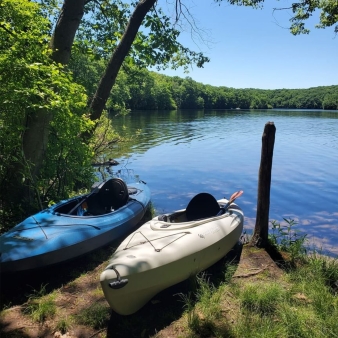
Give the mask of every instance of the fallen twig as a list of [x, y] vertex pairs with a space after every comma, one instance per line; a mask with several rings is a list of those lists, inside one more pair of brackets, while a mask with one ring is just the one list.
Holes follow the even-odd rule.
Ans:
[[95, 336], [99, 333], [105, 330], [107, 328], [104, 328], [96, 332], [92, 335], [88, 338], [91, 338]]
[[260, 273], [267, 269], [270, 266], [265, 266], [267, 267], [262, 268], [257, 271], [248, 273], [246, 274], [234, 275], [233, 278], [243, 278], [248, 277], [259, 274]]

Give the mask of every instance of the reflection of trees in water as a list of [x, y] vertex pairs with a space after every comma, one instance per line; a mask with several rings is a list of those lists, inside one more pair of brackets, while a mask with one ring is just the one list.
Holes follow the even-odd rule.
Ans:
[[113, 178], [120, 178], [127, 183], [134, 182], [136, 182], [140, 180], [139, 175], [134, 174], [134, 169], [122, 168], [121, 168], [117, 170], [112, 166], [99, 166], [101, 167], [97, 167], [95, 174], [99, 181], [104, 181]]
[[128, 115], [113, 117], [112, 124], [114, 128], [119, 134], [124, 141], [113, 144], [111, 157], [120, 159], [121, 157], [133, 154], [142, 154], [151, 148], [158, 146], [166, 142], [172, 142], [176, 139], [179, 143], [191, 141], [199, 132], [195, 127], [194, 123], [198, 120], [206, 118], [204, 110], [185, 110], [163, 111], [159, 110], [155, 111], [144, 111], [141, 110], [132, 112]]

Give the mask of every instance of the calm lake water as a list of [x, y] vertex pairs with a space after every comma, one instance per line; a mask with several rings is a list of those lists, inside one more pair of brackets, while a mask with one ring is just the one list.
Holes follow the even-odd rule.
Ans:
[[283, 218], [292, 219], [298, 222], [296, 228], [303, 233], [308, 234], [308, 247], [322, 249], [325, 254], [338, 255], [338, 111], [290, 110], [234, 110], [228, 111], [222, 110], [200, 111], [186, 111], [138, 111], [125, 116], [113, 118], [114, 128], [126, 137], [130, 137], [130, 141], [116, 146], [113, 157], [120, 162], [119, 166], [110, 168], [128, 182], [138, 179], [146, 181], [152, 192], [152, 201], [157, 214], [169, 212], [185, 207], [191, 198], [199, 192], [209, 192], [217, 198], [228, 197], [237, 190], [244, 190], [244, 194], [236, 201], [242, 208], [245, 214], [245, 231], [250, 234], [255, 224], [257, 199], [258, 174], [261, 154], [262, 136], [265, 124], [270, 121], [276, 125], [276, 134], [272, 170], [270, 219], [284, 223]]

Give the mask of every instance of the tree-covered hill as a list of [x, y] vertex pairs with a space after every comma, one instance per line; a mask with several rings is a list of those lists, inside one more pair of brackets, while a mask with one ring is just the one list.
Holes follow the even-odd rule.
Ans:
[[[129, 65], [124, 67], [120, 72], [107, 103], [107, 109], [116, 111], [125, 110], [182, 109], [269, 109], [273, 108], [296, 109], [328, 109], [333, 110], [338, 109], [338, 85], [316, 87], [305, 89], [264, 89], [250, 88], [238, 89], [224, 86], [218, 87], [194, 81], [191, 77], [181, 78], [177, 76], [172, 77], [168, 76]], [[89, 96], [93, 95], [90, 83], [95, 83], [96, 74], [102, 66], [98, 63], [89, 65], [82, 59], [79, 67], [75, 58], [72, 64], [75, 80], [86, 87]]]
[[[217, 87], [196, 82], [190, 77], [183, 78], [175, 77], [170, 77], [145, 70], [135, 70], [134, 68], [132, 72], [121, 72], [117, 80], [116, 87], [114, 87], [111, 99], [112, 108], [119, 109], [121, 106], [131, 110], [170, 109], [233, 109], [237, 108], [246, 109], [269, 109], [274, 108], [297, 109], [327, 109], [334, 110], [338, 109], [338, 85], [316, 87], [305, 89], [283, 89], [269, 90], [249, 88], [241, 89], [237, 89], [223, 86]], [[121, 94], [121, 88], [125, 89]]]

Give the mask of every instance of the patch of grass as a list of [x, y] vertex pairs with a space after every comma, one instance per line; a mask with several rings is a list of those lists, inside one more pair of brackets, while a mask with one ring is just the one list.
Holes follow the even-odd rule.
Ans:
[[[201, 336], [201, 337], [214, 336], [224, 337], [225, 332], [228, 332], [228, 326], [218, 322], [222, 314], [221, 309], [222, 285], [217, 288], [211, 283], [208, 277], [204, 272], [196, 276], [196, 288], [194, 294], [190, 293], [186, 294], [180, 294], [181, 298], [184, 303], [186, 320], [188, 329], [194, 337]], [[226, 336], [230, 337], [227, 333]]]
[[42, 285], [40, 290], [35, 290], [29, 297], [28, 301], [23, 308], [23, 312], [32, 317], [33, 321], [42, 322], [49, 318], [53, 317], [57, 310], [55, 302], [56, 293], [47, 294], [46, 289], [46, 285]]
[[329, 336], [323, 334], [323, 329], [325, 330], [326, 325], [323, 326], [324, 323], [316, 316], [311, 307], [302, 307], [282, 306], [279, 314], [281, 322], [285, 325], [286, 331], [285, 337], [290, 337], [290, 336], [302, 338], [313, 337], [331, 337]]
[[69, 330], [71, 326], [72, 320], [68, 318], [60, 318], [56, 323], [55, 327], [55, 331], [59, 331], [63, 334], [65, 334]]
[[245, 285], [239, 296], [241, 306], [244, 311], [250, 312], [261, 315], [273, 315], [276, 311], [278, 305], [282, 300], [284, 296], [284, 291], [280, 285], [273, 283], [261, 285], [257, 284], [251, 284]]
[[338, 260], [336, 259], [332, 259], [315, 253], [309, 257], [309, 265], [311, 266], [311, 270], [313, 271], [317, 271], [322, 278], [324, 279], [326, 284], [331, 287], [331, 288], [334, 292], [338, 292]]
[[76, 288], [77, 286], [77, 281], [76, 280], [72, 280], [67, 283], [67, 288]]
[[232, 277], [236, 271], [237, 270], [237, 266], [238, 265], [234, 264], [229, 263], [231, 264], [226, 264], [224, 274], [224, 283], [231, 283]]
[[[337, 321], [338, 311], [338, 301], [337, 294], [328, 284], [328, 280], [338, 273], [337, 260], [331, 260], [327, 263], [327, 258], [317, 258], [310, 258], [305, 261], [295, 269], [288, 271], [287, 278], [287, 285], [285, 288], [280, 285], [274, 284], [248, 284], [244, 283], [237, 296], [241, 301], [241, 305], [244, 310], [238, 315], [238, 324], [235, 328], [236, 333], [236, 337], [246, 336], [255, 337], [295, 337], [306, 338], [311, 337], [318, 338], [337, 337], [338, 327]], [[248, 327], [250, 327], [251, 334], [249, 334]]]
[[110, 309], [107, 305], [99, 304], [101, 303], [98, 303], [94, 304], [89, 308], [83, 310], [79, 313], [76, 315], [75, 319], [78, 324], [80, 324], [88, 326], [95, 329], [100, 329], [107, 325], [110, 315]]
[[203, 273], [199, 275], [198, 274], [197, 279], [198, 287], [196, 293], [199, 308], [202, 312], [205, 319], [209, 319], [213, 320], [213, 319], [217, 318], [220, 313], [220, 299], [221, 295], [220, 292], [216, 292], [217, 290], [212, 283], [210, 283], [209, 279], [206, 274]]
[[199, 318], [195, 309], [195, 302], [190, 292], [187, 294], [180, 294], [180, 296], [183, 302], [184, 302], [185, 314], [187, 320], [187, 324], [188, 328], [194, 332], [198, 331], [199, 323]]
[[287, 336], [287, 331], [282, 322], [273, 319], [253, 313], [249, 316], [243, 315], [239, 316], [238, 320], [235, 325], [232, 326], [233, 332], [233, 337], [240, 338], [244, 337], [257, 338], [275, 338], [298, 337], [294, 335]]
[[[236, 283], [227, 278], [216, 288], [204, 274], [197, 276], [197, 286], [193, 295], [189, 294], [182, 296], [185, 308], [186, 327], [181, 337], [219, 337], [240, 338], [245, 337], [256, 338], [288, 338], [292, 337], [307, 338], [338, 338], [338, 294], [336, 286], [338, 282], [338, 260], [316, 255], [303, 257], [294, 268], [286, 271], [283, 278], [276, 281], [269, 280], [268, 276], [262, 278], [256, 277], [256, 282], [249, 282], [245, 280]], [[231, 274], [228, 266], [223, 274]]]

